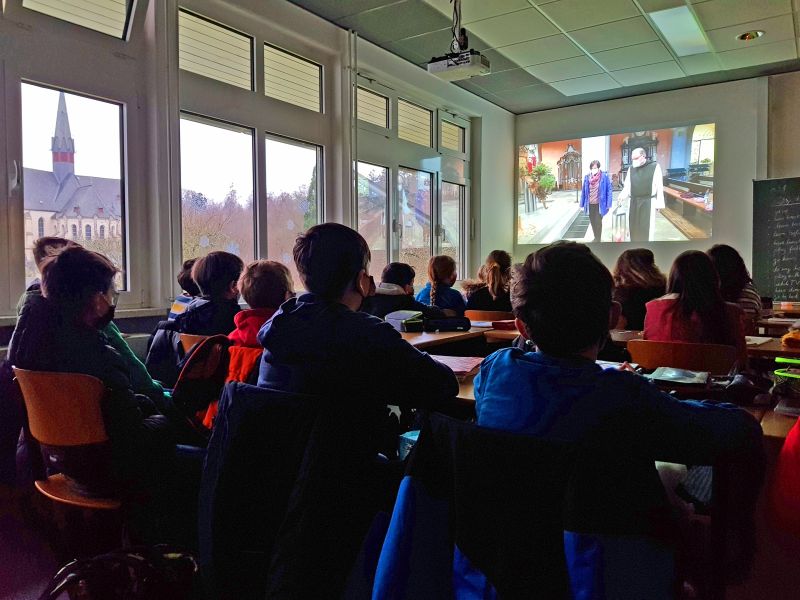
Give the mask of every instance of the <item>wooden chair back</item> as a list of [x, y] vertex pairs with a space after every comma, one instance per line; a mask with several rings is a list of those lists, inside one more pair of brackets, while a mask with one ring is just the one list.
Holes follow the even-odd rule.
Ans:
[[633, 362], [638, 364], [646, 369], [654, 369], [660, 367], [669, 367], [700, 371], [707, 371], [712, 375], [728, 375], [736, 363], [738, 357], [736, 347], [716, 344], [654, 341], [650, 340], [632, 339], [627, 342], [627, 348]]
[[14, 368], [14, 373], [21, 389], [28, 415], [30, 432], [37, 441], [43, 444], [55, 446], [73, 446], [95, 444], [108, 441], [101, 410], [101, 402], [106, 392], [106, 387], [100, 379], [84, 374], [36, 371]]
[[472, 321], [495, 321], [510, 320], [515, 318], [512, 312], [498, 311], [476, 310], [465, 310], [465, 316]]
[[192, 347], [206, 339], [211, 336], [180, 333], [180, 343], [184, 352], [185, 353], [189, 351]]

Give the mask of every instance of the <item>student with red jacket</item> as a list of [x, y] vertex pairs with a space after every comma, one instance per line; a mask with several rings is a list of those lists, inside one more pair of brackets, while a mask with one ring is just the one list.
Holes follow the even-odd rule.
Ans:
[[721, 292], [719, 276], [710, 258], [705, 253], [698, 251], [686, 251], [677, 257], [670, 271], [666, 295], [647, 303], [643, 338], [649, 340], [730, 345], [737, 348], [741, 364], [746, 361], [746, 344], [741, 319], [741, 309], [736, 305], [724, 301]]
[[[257, 339], [257, 335], [262, 326], [270, 319], [284, 301], [294, 296], [291, 274], [286, 266], [279, 262], [267, 260], [257, 260], [246, 266], [239, 279], [237, 287], [249, 308], [234, 315], [235, 330], [228, 335], [231, 344], [229, 351], [230, 360], [227, 381], [256, 382], [259, 363], [263, 349]], [[217, 402], [213, 402], [209, 407], [203, 421], [204, 425], [210, 429], [217, 412]]]

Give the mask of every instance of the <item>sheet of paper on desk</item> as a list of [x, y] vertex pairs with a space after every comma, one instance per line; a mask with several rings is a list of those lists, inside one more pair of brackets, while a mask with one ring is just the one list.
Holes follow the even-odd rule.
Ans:
[[[605, 370], [610, 369], [619, 369], [624, 363], [619, 362], [599, 360], [595, 360], [596, 364]], [[628, 363], [631, 368], [634, 369], [638, 368], [638, 363]]]
[[483, 357], [459, 357], [435, 355], [430, 355], [436, 360], [448, 366], [458, 378], [464, 378], [472, 374], [476, 373], [483, 360]]
[[751, 336], [746, 336], [746, 346], [758, 346], [768, 342], [774, 338], [769, 337]]
[[685, 384], [699, 384], [703, 385], [707, 383], [709, 378], [709, 372], [703, 372], [667, 367], [659, 367], [651, 374], [646, 376], [654, 380]]
[[491, 321], [471, 321], [471, 326], [473, 327], [488, 328], [492, 328], [493, 326], [493, 322]]

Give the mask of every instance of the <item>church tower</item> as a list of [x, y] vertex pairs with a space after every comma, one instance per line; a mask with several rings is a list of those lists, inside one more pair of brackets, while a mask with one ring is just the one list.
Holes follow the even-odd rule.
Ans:
[[60, 92], [55, 130], [51, 146], [53, 166], [53, 173], [60, 184], [70, 175], [74, 174], [74, 156], [75, 150], [74, 141], [71, 134], [64, 93]]

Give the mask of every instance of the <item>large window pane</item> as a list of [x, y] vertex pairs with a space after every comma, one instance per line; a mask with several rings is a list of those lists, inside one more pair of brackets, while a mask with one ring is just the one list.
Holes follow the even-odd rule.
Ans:
[[463, 219], [464, 196], [465, 190], [464, 186], [443, 181], [442, 185], [441, 204], [441, 237], [440, 242], [442, 254], [450, 256], [460, 263], [461, 259], [461, 235]]
[[[41, 236], [58, 236], [76, 240], [87, 248], [107, 255], [123, 272], [126, 267], [124, 248], [124, 187], [122, 179], [122, 108], [119, 104], [90, 98], [22, 82], [21, 87], [22, 111], [25, 254], [26, 285], [38, 276], [31, 250], [33, 242]], [[101, 226], [117, 233], [102, 237], [94, 234]], [[121, 275], [117, 282], [118, 287], [124, 288], [127, 279]]]
[[431, 255], [431, 203], [432, 175], [426, 172], [400, 167], [398, 174], [398, 186], [401, 226], [400, 252], [399, 260], [413, 266], [418, 274], [423, 275], [419, 283], [423, 283], [428, 261]]
[[310, 227], [318, 223], [322, 184], [321, 173], [321, 149], [317, 146], [267, 136], [265, 150], [267, 201], [267, 253], [269, 259], [280, 261], [288, 267], [298, 288], [302, 285], [297, 274], [293, 259], [293, 249], [297, 236]]
[[182, 249], [182, 260], [205, 255], [212, 251], [221, 250], [236, 254], [246, 262], [254, 258], [253, 180], [253, 138], [251, 130], [219, 122], [183, 115], [180, 122]]
[[387, 224], [388, 176], [388, 168], [358, 162], [358, 230], [368, 243], [371, 253], [371, 263], [370, 272], [377, 279], [388, 262]]
[[23, 7], [72, 23], [110, 35], [117, 38], [124, 38], [126, 24], [132, 3], [131, 0], [23, 0]]

